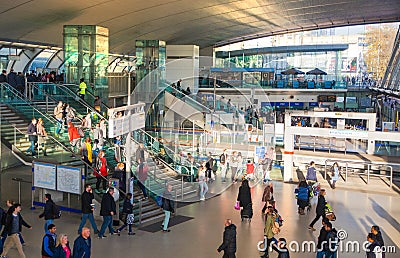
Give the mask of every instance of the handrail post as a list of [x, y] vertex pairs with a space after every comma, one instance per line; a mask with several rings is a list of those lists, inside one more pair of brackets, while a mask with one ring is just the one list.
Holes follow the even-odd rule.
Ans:
[[367, 171], [367, 184], [369, 184], [370, 174], [370, 165], [372, 164], [368, 164], [367, 167], [368, 168]]
[[325, 165], [324, 178], [326, 181], [327, 177], [327, 161], [329, 160], [325, 160]]
[[184, 183], [183, 176], [181, 176], [181, 200], [183, 200], [184, 196], [183, 198], [184, 185], [183, 187]]
[[142, 201], [143, 200], [139, 199], [139, 216], [138, 214], [139, 218], [139, 221], [138, 219], [139, 225], [140, 227], [142, 223]]
[[390, 186], [392, 189], [393, 177], [393, 168], [394, 167], [390, 166], [389, 165], [391, 173], [390, 176]]
[[48, 94], [46, 94], [46, 112], [49, 113], [49, 108], [48, 110], [49, 105], [48, 101], [49, 102]]
[[346, 175], [345, 180], [347, 183], [348, 171], [348, 162], [346, 162]]
[[16, 138], [16, 127], [15, 126], [17, 125], [14, 125], [14, 144], [16, 147], [16, 141], [17, 143]]

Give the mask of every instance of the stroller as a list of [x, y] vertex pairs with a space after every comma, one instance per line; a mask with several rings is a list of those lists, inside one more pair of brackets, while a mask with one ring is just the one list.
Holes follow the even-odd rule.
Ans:
[[241, 214], [241, 221], [244, 221], [244, 219], [248, 219], [248, 220], [250, 223], [253, 215], [252, 203], [248, 203], [246, 207], [243, 207], [243, 210], [242, 208], [240, 212]]

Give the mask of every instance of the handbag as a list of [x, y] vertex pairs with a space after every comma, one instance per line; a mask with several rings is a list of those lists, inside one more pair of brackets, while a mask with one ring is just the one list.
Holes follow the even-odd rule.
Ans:
[[235, 211], [236, 210], [240, 210], [240, 202], [238, 201], [237, 200], [234, 206]]
[[130, 225], [134, 224], [134, 214], [127, 214], [126, 224]]
[[272, 231], [274, 234], [275, 235], [279, 234], [280, 233], [280, 229], [279, 224], [278, 222], [274, 222], [272, 226]]

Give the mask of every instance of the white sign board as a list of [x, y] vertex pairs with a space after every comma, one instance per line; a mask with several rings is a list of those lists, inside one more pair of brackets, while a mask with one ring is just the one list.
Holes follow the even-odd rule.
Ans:
[[33, 183], [34, 187], [38, 187], [46, 189], [56, 190], [56, 166], [57, 165], [34, 162], [34, 168], [33, 175], [34, 173], [33, 179]]
[[81, 194], [81, 170], [80, 168], [61, 166], [57, 166], [57, 190], [59, 191], [71, 193], [76, 194]]
[[337, 129], [344, 130], [345, 128], [345, 119], [337, 119]]
[[141, 113], [136, 113], [131, 115], [131, 129], [132, 131], [146, 127], [145, 126], [145, 113], [143, 112], [139, 112]]
[[329, 136], [331, 137], [342, 138], [361, 139], [368, 139], [368, 131], [349, 130], [338, 130], [332, 129], [334, 130], [329, 130]]
[[[138, 112], [140, 113], [135, 113], [129, 116], [125, 116], [118, 118], [110, 118], [109, 121], [108, 133], [108, 137], [111, 138], [129, 133], [129, 130], [132, 131], [145, 127], [145, 113], [143, 112]], [[129, 123], [131, 124], [131, 128], [129, 128]]]

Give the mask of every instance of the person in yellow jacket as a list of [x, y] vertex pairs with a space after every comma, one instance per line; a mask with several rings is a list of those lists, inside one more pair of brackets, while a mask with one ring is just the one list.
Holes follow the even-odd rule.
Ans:
[[82, 154], [83, 157], [82, 157], [86, 164], [92, 165], [93, 160], [92, 157], [92, 148], [91, 141], [90, 137], [87, 137], [85, 140], [81, 150]]
[[79, 90], [79, 96], [83, 99], [84, 99], [87, 87], [86, 83], [84, 82], [84, 78], [82, 78], [80, 79]]

